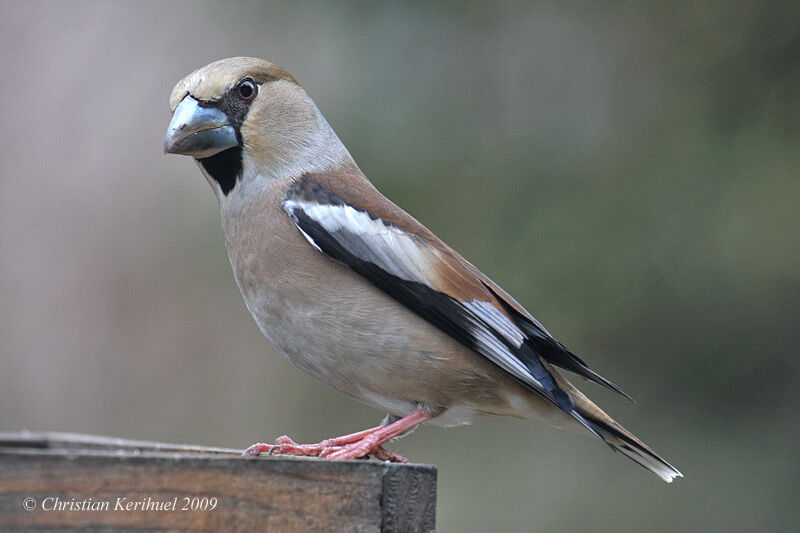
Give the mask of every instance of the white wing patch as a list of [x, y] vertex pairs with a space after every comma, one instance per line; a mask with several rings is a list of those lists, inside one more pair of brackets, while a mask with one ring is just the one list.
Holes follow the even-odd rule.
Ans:
[[[297, 208], [319, 225], [342, 246], [354, 255], [379, 267], [386, 272], [403, 280], [422, 284], [437, 292], [441, 292], [433, 281], [438, 274], [431, 262], [431, 254], [427, 253], [419, 238], [368, 214], [345, 204], [323, 204], [296, 198], [288, 198], [282, 203], [290, 217]], [[489, 302], [474, 299], [469, 302], [458, 301], [467, 328], [479, 352], [519, 379], [540, 388], [541, 384], [512, 352], [508, 345], [520, 348], [526, 338], [525, 333], [508, 317]], [[303, 235], [317, 250], [322, 251], [319, 244], [297, 225]]]
[[[366, 213], [355, 209], [347, 205], [336, 205], [320, 204], [293, 199], [284, 200], [285, 209], [291, 214], [292, 209], [298, 208], [318, 223], [329, 233], [333, 235], [343, 231], [360, 238], [358, 249], [354, 250], [354, 241], [346, 242], [336, 238], [341, 244], [363, 259], [380, 267], [390, 274], [407, 281], [422, 283], [431, 288], [437, 290], [426, 274], [432, 271], [428, 260], [419, 246], [414, 242], [418, 238], [405, 232], [395, 226], [385, 224], [380, 218], [373, 219]], [[303, 231], [304, 236], [319, 250], [319, 246]]]

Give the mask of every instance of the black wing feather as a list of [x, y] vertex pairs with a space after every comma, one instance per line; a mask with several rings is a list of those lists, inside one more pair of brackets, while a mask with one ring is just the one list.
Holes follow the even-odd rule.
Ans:
[[584, 361], [570, 351], [561, 343], [555, 339], [548, 333], [529, 320], [510, 305], [488, 285], [484, 283], [485, 286], [514, 318], [526, 334], [531, 345], [535, 348], [535, 352], [552, 364], [559, 367], [575, 373], [587, 379], [619, 394], [633, 402], [632, 398], [612, 382], [589, 368]]

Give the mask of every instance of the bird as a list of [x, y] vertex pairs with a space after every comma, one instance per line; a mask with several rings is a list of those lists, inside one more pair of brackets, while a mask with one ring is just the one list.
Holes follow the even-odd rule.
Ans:
[[294, 366], [346, 396], [388, 413], [381, 425], [314, 444], [299, 444], [285, 434], [271, 444], [255, 443], [243, 455], [282, 454], [345, 460], [373, 457], [386, 461], [407, 461], [383, 445], [425, 423], [445, 427], [467, 424], [482, 416], [504, 416], [538, 421], [592, 435], [669, 483], [683, 474], [592, 402], [560, 373], [566, 371], [628, 397], [620, 388], [588, 367], [503, 289], [396, 204], [389, 200], [370, 182], [308, 94], [291, 74], [275, 64], [257, 58], [235, 57], [212, 62], [178, 81], [170, 96], [171, 117], [164, 144], [165, 153], [192, 156], [219, 200], [225, 241], [234, 276], [247, 307], [263, 334]]

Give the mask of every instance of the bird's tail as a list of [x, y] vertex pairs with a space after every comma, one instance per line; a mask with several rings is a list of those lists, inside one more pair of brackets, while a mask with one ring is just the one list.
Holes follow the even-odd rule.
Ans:
[[621, 453], [658, 476], [666, 482], [671, 483], [676, 477], [683, 477], [682, 473], [670, 464], [630, 432], [615, 421], [573, 386], [562, 379], [560, 384], [574, 400], [576, 405], [575, 409], [595, 431], [605, 443], [609, 445], [614, 451]]
[[675, 477], [683, 477], [682, 473], [624, 428], [612, 420], [610, 424], [606, 421], [594, 419], [586, 417], [603, 439], [613, 450], [621, 453], [655, 474], [667, 483], [671, 483]]

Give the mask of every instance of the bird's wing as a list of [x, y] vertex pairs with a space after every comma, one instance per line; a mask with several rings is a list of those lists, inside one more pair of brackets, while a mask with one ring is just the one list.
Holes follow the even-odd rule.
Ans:
[[[305, 175], [292, 184], [284, 197], [283, 208], [312, 246], [361, 275], [411, 310], [466, 346], [483, 355], [538, 394], [572, 415], [594, 432], [593, 428], [575, 411], [575, 403], [568, 393], [557, 384], [545, 361], [572, 369], [586, 366], [559, 343], [529, 314], [495, 284], [418, 222], [384, 197], [366, 181], [334, 180], [325, 175]], [[590, 371], [590, 379], [597, 375]]]

